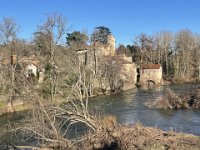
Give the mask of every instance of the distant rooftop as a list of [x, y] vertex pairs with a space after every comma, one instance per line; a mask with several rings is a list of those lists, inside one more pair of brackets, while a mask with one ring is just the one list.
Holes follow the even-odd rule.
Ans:
[[141, 67], [143, 69], [160, 69], [161, 65], [159, 64], [142, 64]]

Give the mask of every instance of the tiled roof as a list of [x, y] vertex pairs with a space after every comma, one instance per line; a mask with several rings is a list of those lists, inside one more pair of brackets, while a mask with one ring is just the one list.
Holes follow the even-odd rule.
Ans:
[[[20, 58], [17, 60], [17, 62], [22, 63], [31, 63], [35, 65], [39, 65], [41, 62], [39, 59], [33, 56], [24, 56]], [[11, 63], [11, 58], [6, 58], [8, 59], [2, 59], [0, 62], [0, 64], [5, 65], [7, 65]]]
[[159, 64], [142, 64], [141, 67], [143, 69], [160, 69], [161, 65]]

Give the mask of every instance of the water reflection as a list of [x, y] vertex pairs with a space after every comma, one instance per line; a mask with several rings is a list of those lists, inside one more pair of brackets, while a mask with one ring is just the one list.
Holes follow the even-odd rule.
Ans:
[[178, 131], [200, 135], [200, 110], [183, 110], [185, 109], [177, 110], [156, 110], [147, 108], [144, 104], [147, 100], [151, 99], [152, 100], [162, 95], [167, 88], [171, 88], [173, 90], [178, 93], [187, 92], [192, 89], [196, 89], [200, 84], [185, 84], [183, 85], [172, 85], [162, 86], [153, 90], [146, 90], [138, 89], [130, 91], [117, 95], [106, 96], [95, 98], [90, 102], [91, 106], [97, 111], [101, 112], [102, 115], [113, 115], [117, 117], [117, 121], [121, 124], [134, 124], [139, 121], [145, 126], [149, 126], [158, 127], [165, 130], [173, 130]]

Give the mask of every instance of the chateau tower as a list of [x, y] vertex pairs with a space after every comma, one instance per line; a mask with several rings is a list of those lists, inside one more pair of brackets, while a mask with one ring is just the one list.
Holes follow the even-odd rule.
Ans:
[[114, 56], [115, 54], [115, 37], [112, 35], [108, 35], [107, 38], [107, 45], [106, 50], [108, 51], [109, 55]]

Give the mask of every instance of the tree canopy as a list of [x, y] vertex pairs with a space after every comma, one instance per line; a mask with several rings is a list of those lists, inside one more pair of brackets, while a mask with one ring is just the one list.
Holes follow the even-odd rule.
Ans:
[[79, 46], [86, 45], [87, 40], [88, 42], [88, 36], [84, 33], [79, 32], [81, 31], [75, 31], [71, 33], [67, 33], [67, 37], [66, 38], [67, 43], [70, 47]]
[[121, 43], [117, 49], [117, 54], [126, 54], [126, 47], [122, 44]]
[[107, 42], [107, 36], [112, 34], [111, 33], [111, 32], [109, 28], [104, 26], [98, 26], [98, 28], [97, 26], [91, 36], [91, 41], [94, 42], [100, 42], [102, 44], [106, 44]]

